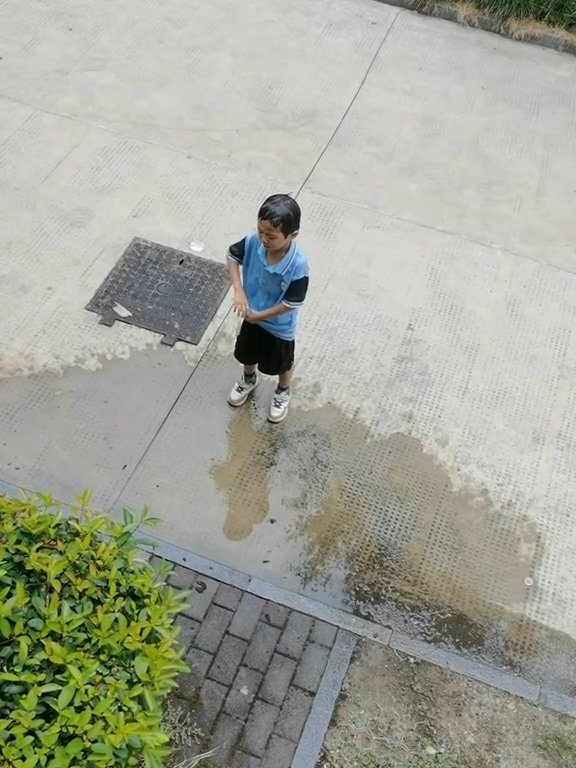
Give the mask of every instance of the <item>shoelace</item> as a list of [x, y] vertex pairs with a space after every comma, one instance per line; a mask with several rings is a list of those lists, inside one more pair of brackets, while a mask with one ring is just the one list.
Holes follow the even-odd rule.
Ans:
[[284, 406], [285, 400], [281, 397], [273, 397], [273, 404], [275, 408], [280, 408]]

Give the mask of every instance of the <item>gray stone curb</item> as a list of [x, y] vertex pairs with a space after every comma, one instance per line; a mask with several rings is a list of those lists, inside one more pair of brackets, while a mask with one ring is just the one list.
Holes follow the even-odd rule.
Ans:
[[18, 498], [22, 496], [22, 490], [19, 488], [9, 483], [0, 480], [0, 496], [5, 495]]
[[472, 24], [461, 21], [456, 7], [444, 6], [427, 9], [422, 8], [419, 0], [375, 0], [404, 10], [415, 12], [425, 16], [429, 16], [457, 23], [461, 25], [495, 34], [517, 42], [533, 44], [567, 54], [576, 55], [576, 43], [556, 37], [552, 32], [531, 32], [520, 36], [516, 35], [504, 25], [486, 15], [479, 15]]
[[350, 613], [324, 604], [312, 599], [287, 590], [253, 577], [250, 581], [249, 589], [259, 596], [271, 601], [284, 605], [294, 610], [310, 615], [315, 618], [337, 626], [342, 629], [387, 646], [392, 633], [390, 629], [357, 617]]
[[292, 762], [291, 768], [315, 768], [321, 753], [325, 736], [328, 729], [347, 670], [358, 639], [356, 635], [340, 629], [333, 647], [310, 713]]
[[409, 637], [400, 633], [393, 632], [389, 645], [393, 649], [423, 660], [499, 689], [503, 690], [533, 703], [537, 703], [540, 696], [540, 686], [528, 681], [524, 678], [477, 661], [469, 659], [454, 652], [439, 648]]
[[145, 538], [151, 544], [143, 544], [140, 548], [152, 554], [199, 573], [207, 577], [212, 577], [216, 580], [238, 588], [244, 591], [253, 592], [249, 587], [252, 578], [232, 568], [227, 567], [193, 553], [188, 550], [161, 540], [146, 533]]
[[176, 546], [147, 535], [147, 540], [155, 543], [153, 547], [142, 545], [141, 549], [202, 574], [236, 587], [262, 598], [308, 615], [384, 645], [388, 645], [392, 633], [390, 629], [360, 618], [346, 611], [335, 608], [264, 581], [255, 577], [250, 577], [233, 569], [226, 567]]
[[366, 639], [374, 641], [414, 657], [455, 672], [463, 676], [486, 684], [547, 708], [576, 718], [576, 697], [557, 693], [532, 682], [521, 676], [467, 658], [457, 653], [443, 649], [354, 616], [346, 611], [335, 608], [253, 577], [249, 577], [233, 569], [223, 566], [171, 544], [155, 539], [157, 546], [149, 551], [170, 561], [191, 568], [204, 575], [238, 587], [258, 596], [312, 616]]
[[571, 717], [576, 719], [576, 698], [554, 692], [544, 688], [541, 691], [538, 703], [548, 709], [568, 715]]

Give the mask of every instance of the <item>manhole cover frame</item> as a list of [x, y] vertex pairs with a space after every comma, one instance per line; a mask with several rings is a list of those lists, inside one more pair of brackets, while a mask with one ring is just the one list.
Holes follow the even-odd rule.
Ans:
[[[230, 288], [228, 265], [135, 236], [84, 308], [101, 316], [100, 323], [111, 327], [118, 321], [162, 335], [161, 343], [172, 347], [178, 340], [194, 345], [199, 343], [217, 312]], [[130, 275], [140, 266], [145, 265], [153, 272], [155, 268], [154, 260], [158, 262], [158, 280], [145, 285], [143, 290], [130, 290]], [[125, 317], [113, 309], [117, 303], [131, 314]], [[164, 291], [159, 291], [160, 284], [166, 287]], [[181, 301], [174, 301], [174, 295], [179, 296]], [[201, 302], [197, 301], [199, 290]], [[162, 295], [166, 295], [166, 300], [161, 300]]]

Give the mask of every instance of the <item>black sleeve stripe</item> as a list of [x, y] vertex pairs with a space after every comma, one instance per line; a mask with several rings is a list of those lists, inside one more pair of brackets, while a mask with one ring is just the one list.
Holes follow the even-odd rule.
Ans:
[[283, 303], [289, 306], [299, 306], [303, 304], [307, 293], [309, 279], [307, 275], [303, 277], [292, 281], [289, 285], [283, 297]]
[[238, 263], [243, 264], [245, 254], [246, 238], [243, 238], [242, 240], [230, 246], [228, 250], [227, 256]]

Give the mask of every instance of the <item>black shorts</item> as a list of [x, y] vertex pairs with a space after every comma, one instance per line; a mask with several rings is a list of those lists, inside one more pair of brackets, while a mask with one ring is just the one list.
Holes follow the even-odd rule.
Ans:
[[295, 344], [294, 340], [284, 340], [273, 335], [260, 326], [244, 321], [236, 341], [234, 354], [236, 359], [245, 366], [257, 365], [260, 372], [266, 375], [280, 375], [291, 370], [294, 363], [294, 356]]

